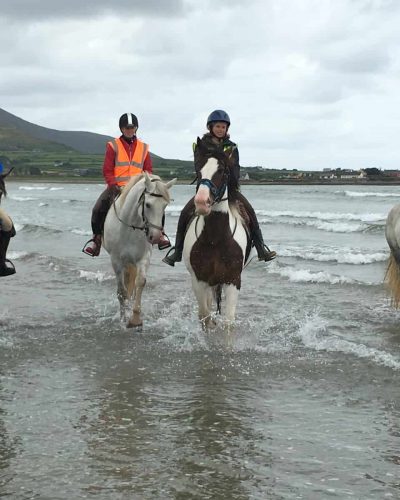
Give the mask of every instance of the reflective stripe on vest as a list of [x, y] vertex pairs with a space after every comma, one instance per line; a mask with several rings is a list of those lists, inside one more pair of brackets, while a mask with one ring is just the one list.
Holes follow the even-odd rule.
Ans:
[[145, 159], [149, 149], [148, 145], [137, 139], [134, 153], [132, 158], [129, 160], [129, 155], [124, 146], [120, 138], [116, 138], [109, 142], [115, 151], [115, 158], [114, 175], [118, 186], [123, 186], [129, 181], [131, 177], [142, 173]]

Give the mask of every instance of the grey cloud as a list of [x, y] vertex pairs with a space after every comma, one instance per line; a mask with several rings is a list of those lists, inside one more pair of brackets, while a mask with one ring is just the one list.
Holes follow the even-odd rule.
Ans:
[[[111, 14], [118, 15], [122, 17], [129, 16], [133, 16], [172, 17], [182, 15], [185, 10], [185, 0], [131, 0], [110, 2], [110, 0], [71, 0], [65, 1], [43, 0], [14, 0], [2, 2], [1, 13], [3, 18], [8, 18], [33, 21], [33, 20], [62, 19], [94, 18], [106, 14]], [[129, 25], [124, 25], [121, 29], [129, 29]]]

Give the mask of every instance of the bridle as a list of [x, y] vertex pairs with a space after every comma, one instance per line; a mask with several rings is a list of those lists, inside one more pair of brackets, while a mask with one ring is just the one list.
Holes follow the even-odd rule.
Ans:
[[139, 210], [141, 207], [141, 214], [143, 225], [141, 226], [136, 226], [132, 224], [129, 224], [120, 218], [117, 212], [116, 203], [115, 205], [116, 200], [114, 200], [113, 205], [116, 216], [119, 221], [124, 225], [134, 230], [139, 230], [143, 231], [147, 236], [151, 227], [162, 231], [163, 227], [152, 223], [148, 219], [145, 212], [145, 195], [155, 196], [153, 197], [163, 198], [162, 194], [153, 193], [148, 191], [145, 188], [139, 198], [138, 202]]
[[224, 166], [223, 181], [219, 187], [214, 184], [211, 179], [203, 178], [198, 182], [196, 192], [201, 185], [208, 187], [213, 198], [212, 206], [223, 201], [227, 201], [228, 197], [222, 198], [224, 194], [227, 187], [229, 176], [229, 168], [226, 166]]

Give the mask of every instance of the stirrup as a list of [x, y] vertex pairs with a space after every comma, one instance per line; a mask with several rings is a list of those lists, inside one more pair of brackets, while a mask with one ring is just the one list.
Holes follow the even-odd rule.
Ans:
[[[85, 243], [82, 249], [82, 252], [92, 257], [98, 256], [100, 252], [99, 244], [96, 242], [95, 238], [91, 238]], [[94, 243], [98, 249], [98, 251], [93, 251], [92, 247], [88, 245], [91, 243]]]
[[259, 257], [259, 260], [262, 261], [268, 262], [273, 260], [276, 258], [277, 254], [275, 251], [271, 251], [266, 244], [265, 246], [264, 244], [265, 256], [263, 257]]
[[[4, 264], [5, 265], [1, 268], [0, 269], [0, 277], [3, 277], [15, 274], [16, 272], [14, 264], [8, 259], [5, 259]], [[10, 264], [11, 267], [7, 266], [6, 263]]]
[[[173, 258], [174, 253], [176, 253], [176, 248], [175, 246], [171, 248], [166, 255], [162, 260], [162, 262], [163, 262], [173, 267], [174, 267], [175, 263], [181, 261], [181, 257], [177, 259]], [[171, 252], [175, 252], [171, 255], [170, 257]]]
[[163, 235], [166, 239], [165, 241], [158, 243], [158, 249], [160, 250], [164, 250], [170, 247], [171, 247], [171, 245], [169, 237], [164, 233], [162, 233]]

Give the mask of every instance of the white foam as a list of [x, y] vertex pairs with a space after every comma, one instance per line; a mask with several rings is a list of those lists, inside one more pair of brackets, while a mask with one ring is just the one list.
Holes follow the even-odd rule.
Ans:
[[284, 210], [280, 211], [258, 210], [256, 212], [262, 216], [266, 216], [274, 218], [281, 217], [288, 217], [298, 219], [318, 219], [324, 221], [359, 221], [369, 223], [382, 222], [386, 221], [387, 213], [344, 213], [336, 212], [304, 211], [294, 211]]
[[71, 232], [75, 234], [82, 235], [83, 235], [87, 236], [92, 234], [92, 232], [88, 230], [78, 229], [71, 229]]
[[[400, 192], [398, 193], [375, 192], [368, 192], [348, 191], [344, 191], [345, 196], [352, 197], [382, 197], [400, 197]], [[342, 194], [342, 192], [335, 192], [338, 193]]]
[[9, 195], [9, 197], [11, 200], [18, 201], [23, 201], [21, 202], [28, 201], [35, 201], [35, 198], [30, 197], [26, 197], [11, 195]]
[[391, 354], [384, 351], [361, 344], [357, 344], [341, 338], [329, 334], [327, 322], [318, 316], [318, 313], [307, 317], [299, 327], [298, 335], [303, 343], [306, 347], [320, 351], [321, 350], [331, 352], [340, 352], [353, 355], [359, 358], [369, 359], [377, 364], [385, 366], [396, 370], [400, 370], [400, 360]]
[[310, 270], [306, 269], [296, 269], [289, 267], [281, 268], [270, 266], [267, 269], [271, 272], [273, 272], [287, 278], [292, 282], [303, 283], [314, 283], [341, 284], [355, 284], [360, 282], [345, 276], [335, 275], [324, 271], [314, 272]]
[[18, 260], [18, 259], [26, 257], [28, 254], [28, 252], [24, 251], [9, 251], [6, 256], [12, 260]]
[[79, 273], [79, 277], [85, 279], [89, 281], [96, 281], [101, 282], [110, 280], [114, 279], [114, 276], [100, 271], [92, 272], [93, 271], [80, 270]]
[[279, 249], [279, 255], [285, 257], [295, 257], [307, 260], [311, 260], [321, 262], [336, 262], [342, 264], [347, 264], [360, 265], [369, 264], [377, 262], [383, 262], [387, 260], [389, 256], [389, 251], [378, 251], [369, 253], [360, 249], [354, 249], [346, 247], [340, 248], [314, 248], [292, 247]]
[[17, 189], [24, 190], [47, 190], [48, 188], [49, 187], [41, 186], [21, 186]]

